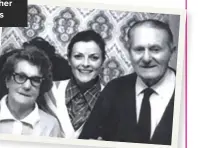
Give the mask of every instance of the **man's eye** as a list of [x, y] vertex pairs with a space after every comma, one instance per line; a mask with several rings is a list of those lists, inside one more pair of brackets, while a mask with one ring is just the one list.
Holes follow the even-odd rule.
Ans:
[[139, 47], [132, 49], [136, 52], [140, 52], [144, 51], [144, 48], [142, 47]]
[[154, 52], [158, 52], [162, 49], [161, 48], [157, 47], [152, 47], [151, 46], [150, 51]]

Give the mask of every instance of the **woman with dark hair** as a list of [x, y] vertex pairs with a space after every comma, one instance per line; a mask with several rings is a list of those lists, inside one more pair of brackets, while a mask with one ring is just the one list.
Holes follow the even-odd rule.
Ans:
[[57, 119], [38, 108], [37, 101], [44, 98], [42, 96], [51, 89], [52, 85], [52, 74], [51, 69], [52, 65], [49, 59], [44, 52], [41, 51], [34, 47], [30, 49], [16, 49], [7, 57], [0, 74], [0, 76], [4, 81], [7, 91], [6, 89], [7, 94], [2, 97], [0, 103], [0, 133], [14, 134], [25, 135], [50, 136], [55, 137], [61, 137], [61, 132], [60, 127]]
[[50, 92], [46, 93], [45, 97], [49, 111], [53, 113], [58, 119], [61, 125], [65, 138], [77, 138], [81, 132], [84, 124], [87, 120], [103, 87], [100, 82], [99, 78], [99, 74], [101, 70], [103, 63], [105, 59], [105, 42], [99, 34], [92, 30], [88, 30], [77, 33], [72, 39], [68, 47], [68, 62], [71, 67], [72, 75], [70, 79], [68, 80], [59, 81], [56, 86], [54, 84]]

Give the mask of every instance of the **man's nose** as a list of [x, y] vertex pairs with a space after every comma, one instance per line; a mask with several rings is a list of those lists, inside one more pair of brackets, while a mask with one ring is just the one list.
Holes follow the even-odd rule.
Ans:
[[152, 59], [150, 51], [147, 49], [146, 49], [143, 56], [143, 60], [145, 63], [149, 63], [151, 60]]

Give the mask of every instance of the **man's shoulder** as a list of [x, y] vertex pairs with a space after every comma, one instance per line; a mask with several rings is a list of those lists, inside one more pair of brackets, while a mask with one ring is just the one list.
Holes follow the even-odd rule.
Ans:
[[105, 90], [110, 91], [111, 91], [111, 90], [120, 92], [121, 90], [125, 90], [129, 88], [130, 88], [135, 85], [136, 80], [137, 76], [136, 73], [131, 73], [133, 74], [127, 74], [129, 75], [122, 76], [118, 78], [116, 78], [111, 81], [105, 86]]

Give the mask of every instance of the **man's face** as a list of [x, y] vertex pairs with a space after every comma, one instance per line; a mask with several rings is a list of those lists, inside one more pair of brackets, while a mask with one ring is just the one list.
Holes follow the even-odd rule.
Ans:
[[[6, 85], [8, 89], [8, 100], [15, 103], [20, 104], [21, 104], [21, 106], [27, 105], [25, 106], [33, 106], [36, 100], [39, 95], [40, 89], [40, 85], [39, 85], [36, 87], [32, 85], [29, 79], [28, 79], [22, 84], [17, 83], [15, 79], [14, 81], [14, 76], [11, 76], [11, 78], [6, 80]], [[18, 74], [17, 76], [17, 80], [22, 80], [24, 76], [33, 77], [41, 77], [40, 70], [37, 66], [33, 65], [27, 61], [26, 60], [22, 60], [15, 64], [15, 66], [14, 73]]]
[[169, 42], [168, 35], [165, 31], [161, 29], [157, 29], [149, 26], [143, 25], [139, 26], [138, 26], [132, 30], [130, 35], [131, 37], [131, 45], [130, 52], [132, 64], [136, 73], [143, 81], [145, 83], [148, 85], [153, 85], [159, 81], [164, 75], [168, 68], [168, 64], [173, 51], [172, 46]]

